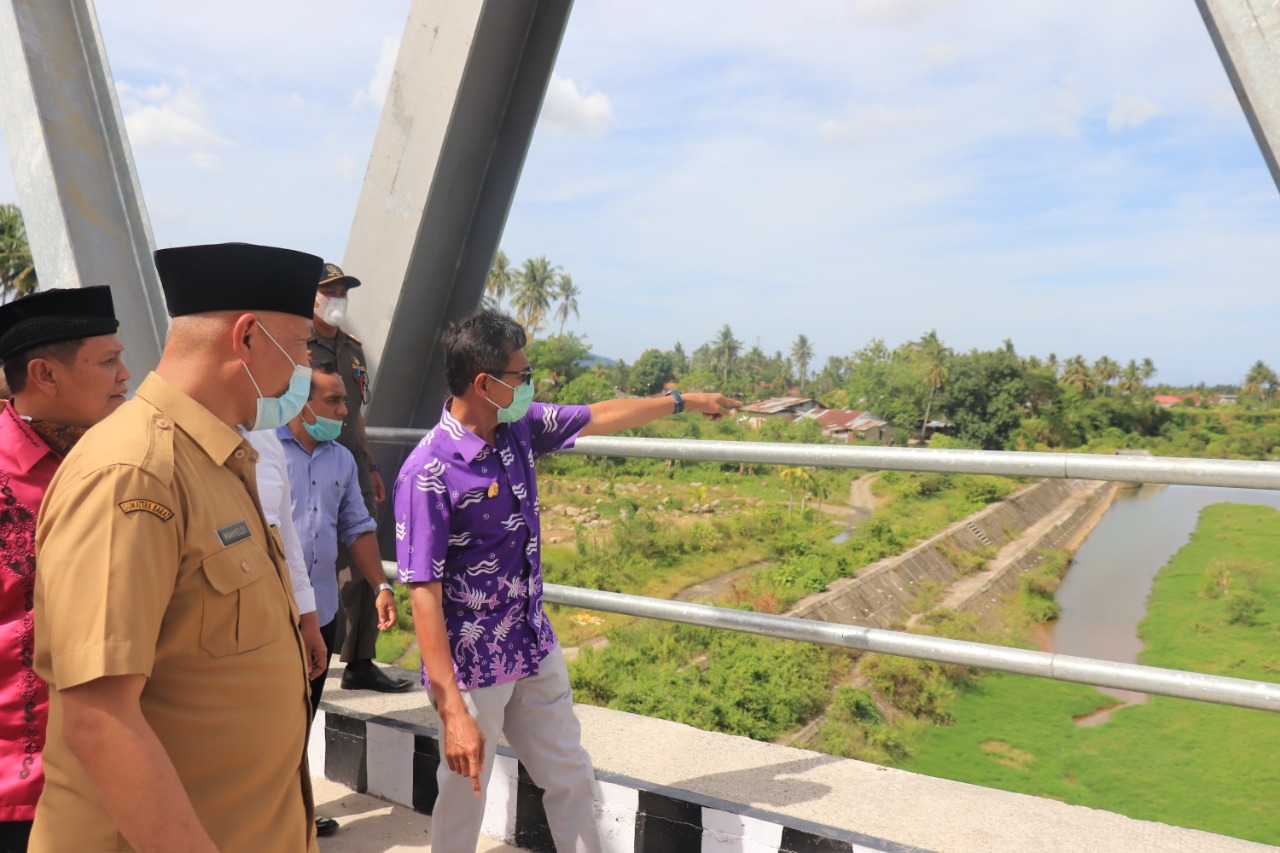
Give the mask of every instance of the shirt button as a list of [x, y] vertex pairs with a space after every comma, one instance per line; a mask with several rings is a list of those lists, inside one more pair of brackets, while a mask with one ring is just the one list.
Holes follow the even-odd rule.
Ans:
[[155, 422], [156, 427], [162, 430], [166, 430], [171, 428], [171, 424], [168, 420], [160, 419]]
[[251, 570], [249, 565], [247, 561], [241, 561], [241, 567], [244, 572], [248, 572]]
[[245, 451], [241, 448], [242, 449], [237, 449], [234, 453], [234, 458], [239, 459], [243, 459], [246, 455]]

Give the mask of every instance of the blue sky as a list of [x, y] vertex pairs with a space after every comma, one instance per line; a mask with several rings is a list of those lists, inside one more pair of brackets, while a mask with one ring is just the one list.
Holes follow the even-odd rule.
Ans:
[[[1153, 358], [1165, 382], [1238, 381], [1259, 357], [1280, 367], [1271, 329], [1280, 304], [1280, 201], [1192, 0], [1080, 0], [1052, 3], [940, 0], [814, 0], [794, 5], [742, 0], [578, 0], [501, 245], [513, 261], [545, 253], [581, 286], [580, 319], [570, 323], [600, 354], [632, 361], [649, 346], [696, 348], [727, 322], [744, 342], [786, 352], [799, 332], [813, 340], [818, 358], [849, 354], [876, 336], [895, 344], [934, 329], [956, 349], [995, 347], [1008, 336], [1022, 353]], [[341, 259], [408, 2], [223, 2], [196, 16], [182, 5], [113, 0], [97, 8], [158, 245], [237, 239], [282, 244]], [[15, 198], [11, 176], [0, 167], [0, 201]]]

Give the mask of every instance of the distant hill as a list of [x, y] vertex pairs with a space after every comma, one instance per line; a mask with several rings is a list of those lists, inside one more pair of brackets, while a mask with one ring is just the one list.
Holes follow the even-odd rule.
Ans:
[[582, 358], [577, 362], [584, 367], [592, 367], [602, 364], [610, 367], [617, 364], [617, 360], [594, 354], [595, 353], [589, 353]]

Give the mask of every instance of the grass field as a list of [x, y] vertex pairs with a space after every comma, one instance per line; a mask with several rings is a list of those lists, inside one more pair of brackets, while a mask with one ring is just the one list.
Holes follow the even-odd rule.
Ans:
[[[991, 675], [979, 681], [950, 706], [954, 726], [928, 728], [901, 767], [912, 771], [1114, 811], [1136, 817], [1280, 845], [1280, 761], [1280, 719], [1271, 713], [1158, 697], [1115, 713], [1110, 721], [1096, 728], [1079, 728], [1073, 719], [1114, 701], [1092, 688], [1008, 675]], [[1218, 504], [1205, 509], [1192, 539], [1158, 574], [1139, 633], [1145, 644], [1140, 663], [1272, 682], [1280, 677], [1280, 512], [1265, 507]]]

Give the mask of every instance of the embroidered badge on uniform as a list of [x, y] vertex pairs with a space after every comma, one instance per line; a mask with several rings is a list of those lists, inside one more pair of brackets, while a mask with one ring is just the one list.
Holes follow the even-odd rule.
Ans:
[[126, 514], [141, 511], [149, 513], [165, 521], [170, 520], [174, 514], [171, 509], [157, 502], [144, 499], [135, 499], [124, 501], [119, 504], [120, 509]]

